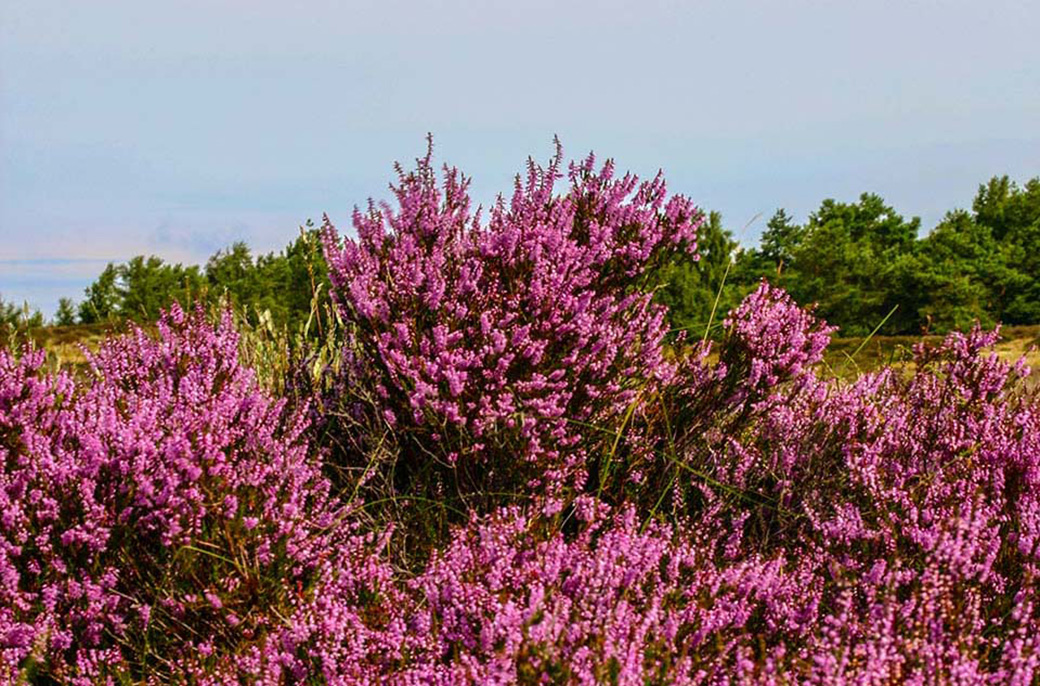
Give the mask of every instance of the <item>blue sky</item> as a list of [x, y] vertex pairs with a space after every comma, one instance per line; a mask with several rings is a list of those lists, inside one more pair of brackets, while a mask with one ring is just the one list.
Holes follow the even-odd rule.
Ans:
[[426, 132], [434, 133], [437, 156], [473, 175], [476, 198], [486, 203], [508, 186], [528, 155], [546, 159], [556, 133], [571, 157], [593, 151], [643, 175], [663, 168], [673, 190], [689, 195], [706, 209], [718, 209], [745, 244], [753, 241], [771, 213], [781, 205], [801, 219], [826, 197], [853, 199], [862, 191], [878, 192], [905, 215], [919, 215], [928, 229], [950, 208], [968, 205], [979, 182], [1004, 172], [1021, 181], [1040, 173], [1040, 2], [982, 2], [815, 2], [726, 0], [715, 2], [523, 2], [354, 2], [209, 0], [157, 3], [117, 0], [3, 0], [0, 4], [0, 296], [30, 302], [50, 313], [61, 295], [77, 297], [107, 261], [154, 253], [172, 261], [197, 262], [236, 239], [264, 252], [291, 241], [300, 223], [325, 211], [346, 227], [352, 205], [385, 195], [393, 160], [409, 161], [424, 151]]

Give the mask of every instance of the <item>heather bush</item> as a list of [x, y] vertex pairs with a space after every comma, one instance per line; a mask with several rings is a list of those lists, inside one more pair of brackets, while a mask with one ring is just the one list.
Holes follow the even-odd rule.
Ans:
[[378, 593], [378, 577], [361, 575], [364, 548], [376, 549], [371, 537], [355, 535], [342, 507], [330, 496], [317, 459], [301, 436], [306, 422], [258, 390], [253, 373], [237, 364], [238, 339], [227, 316], [216, 329], [207, 326], [201, 311], [189, 316], [175, 308], [160, 322], [158, 341], [141, 331], [108, 341], [90, 359], [94, 380], [79, 386], [65, 374], [42, 374], [43, 353], [30, 352], [18, 358], [0, 351], [0, 456], [4, 466], [0, 493], [0, 647], [6, 680], [17, 674], [85, 684], [118, 679], [190, 679], [194, 675], [240, 669], [245, 655], [257, 671], [297, 667], [285, 634], [302, 631], [292, 617], [306, 618], [315, 589], [346, 573], [359, 590], [372, 578], [368, 593]]
[[612, 422], [643, 390], [668, 381], [674, 370], [664, 353], [664, 309], [650, 301], [649, 272], [677, 251], [693, 251], [700, 214], [684, 196], [668, 196], [662, 176], [641, 183], [633, 174], [616, 177], [612, 161], [598, 166], [592, 156], [567, 168], [568, 190], [557, 194], [556, 183], [564, 174], [560, 149], [545, 169], [530, 161], [526, 178], [518, 178], [510, 203], [500, 197], [483, 221], [480, 211], [471, 211], [467, 178], [447, 167], [440, 182], [428, 154], [412, 172], [399, 169], [394, 206], [385, 203], [354, 212], [355, 238], [342, 239], [328, 221], [324, 233], [333, 296], [349, 329], [341, 375], [323, 406], [337, 420], [331, 430], [341, 468], [365, 475], [370, 491], [384, 497], [405, 496], [452, 502], [458, 510], [487, 509], [533, 490], [552, 496], [551, 507], [560, 508], [558, 496], [582, 491], [589, 477], [589, 449], [603, 441], [603, 434], [587, 430], [586, 424]]
[[698, 215], [686, 199], [667, 196], [661, 178], [643, 184], [589, 158], [568, 167], [569, 190], [554, 193], [563, 165], [559, 153], [545, 169], [531, 164], [508, 205], [501, 199], [483, 220], [469, 209], [466, 178], [448, 169], [439, 183], [428, 155], [394, 187], [397, 203], [355, 213], [356, 239], [341, 240], [329, 223], [323, 237], [339, 316], [311, 357], [289, 362], [286, 339], [259, 329], [243, 344], [231, 313], [211, 324], [203, 311], [170, 310], [152, 335], [141, 329], [104, 342], [81, 375], [47, 371], [41, 350], [0, 351], [0, 681], [40, 683], [622, 684], [823, 683], [1035, 683], [1040, 677], [1040, 393], [1024, 363], [1003, 362], [992, 351], [997, 331], [952, 333], [937, 347], [918, 346], [910, 370], [883, 369], [848, 382], [818, 373], [833, 328], [765, 281], [723, 319], [717, 340], [666, 346], [662, 313], [643, 281], [669, 252], [693, 249]]
[[[1036, 602], [1037, 511], [1036, 466], [1040, 453], [1040, 402], [1020, 381], [1028, 371], [986, 353], [997, 333], [952, 334], [938, 349], [918, 349], [914, 374], [904, 377], [889, 369], [848, 384], [818, 378], [814, 370], [832, 329], [795, 305], [785, 293], [764, 283], [725, 319], [726, 332], [715, 349], [708, 343], [686, 358], [643, 419], [640, 445], [655, 431], [667, 431], [655, 449], [614, 465], [630, 485], [601, 494], [633, 503], [617, 507], [589, 494], [576, 499], [563, 530], [530, 499], [527, 504], [471, 518], [411, 581], [402, 584], [407, 600], [395, 605], [406, 631], [398, 661], [380, 679], [402, 683], [976, 683], [1032, 683], [1040, 663], [1040, 617]], [[647, 500], [663, 483], [667, 491]]]
[[780, 293], [765, 284], [729, 317], [730, 337], [723, 342], [717, 366], [692, 357], [677, 397], [694, 390], [694, 413], [675, 412], [676, 452], [682, 465], [671, 502], [692, 529], [715, 532], [721, 542], [716, 565], [760, 555], [787, 558], [790, 572], [804, 579], [803, 598], [813, 610], [803, 617], [803, 639], [787, 627], [777, 638], [787, 645], [787, 656], [799, 658], [786, 669], [823, 681], [857, 680], [978, 682], [982, 679], [1030, 683], [1038, 664], [1036, 589], [1036, 472], [1040, 451], [1040, 403], [1020, 380], [1029, 371], [985, 352], [997, 341], [997, 332], [952, 333], [937, 349], [918, 348], [915, 373], [905, 378], [891, 369], [863, 376], [850, 386], [819, 379], [805, 365], [819, 359], [827, 331]]
[[[681, 335], [677, 343], [677, 363], [673, 376], [635, 409], [609, 453], [610, 471], [601, 481], [598, 495], [614, 504], [628, 503], [655, 514], [670, 510], [679, 515], [688, 496], [700, 503], [699, 487], [708, 482], [721, 489], [732, 486], [730, 493], [746, 500], [755, 496], [740, 489], [741, 483], [727, 485], [715, 480], [712, 471], [700, 472], [699, 460], [689, 458], [690, 451], [725, 446], [730, 439], [737, 439], [769, 414], [765, 410], [787, 408], [790, 418], [800, 417], [792, 405], [826, 387], [815, 377], [815, 369], [834, 330], [792, 301], [786, 293], [764, 281], [723, 319], [718, 342], [705, 339], [689, 345]], [[741, 463], [743, 470], [754, 465]]]
[[[844, 385], [819, 379], [812, 370], [831, 330], [765, 283], [726, 319], [728, 332], [715, 352], [691, 356], [675, 378], [672, 459], [661, 459], [661, 468], [676, 470], [664, 507], [612, 510], [605, 502], [585, 496], [576, 503], [577, 534], [556, 531], [537, 511], [512, 509], [469, 523], [411, 584], [423, 600], [417, 625], [428, 646], [412, 655], [423, 678], [446, 683], [789, 683], [1033, 683], [1040, 663], [1040, 613], [1037, 609], [1037, 461], [1040, 456], [1040, 402], [1019, 382], [1027, 370], [986, 353], [997, 333], [953, 334], [937, 349], [919, 348], [914, 375], [904, 378], [890, 370]], [[674, 524], [657, 523], [667, 512]]]
[[715, 680], [749, 670], [742, 655], [761, 638], [753, 631], [771, 606], [798, 606], [801, 589], [797, 575], [783, 575], [783, 561], [752, 558], [722, 568], [712, 565], [710, 540], [678, 535], [670, 526], [651, 523], [642, 528], [634, 511], [627, 508], [613, 515], [594, 500], [583, 498], [578, 511], [584, 527], [572, 541], [560, 534], [539, 535], [538, 520], [515, 509], [502, 511], [487, 521], [476, 521], [431, 562], [426, 572], [412, 584], [425, 600], [419, 620], [433, 651], [419, 668], [424, 675], [434, 673], [441, 683], [506, 683], [657, 684]]

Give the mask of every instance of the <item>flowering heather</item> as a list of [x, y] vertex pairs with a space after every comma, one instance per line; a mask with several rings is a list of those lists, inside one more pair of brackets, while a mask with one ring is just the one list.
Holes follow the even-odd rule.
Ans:
[[[1034, 683], [1040, 663], [1040, 610], [1037, 606], [1037, 469], [1040, 452], [1040, 404], [1016, 382], [1025, 371], [985, 353], [996, 334], [953, 334], [937, 350], [919, 350], [916, 374], [902, 379], [890, 370], [845, 387], [819, 380], [804, 366], [819, 354], [820, 323], [807, 316], [797, 317], [785, 295], [764, 286], [730, 320], [730, 337], [722, 346], [738, 345], [755, 357], [741, 367], [748, 376], [758, 369], [787, 370], [756, 378], [754, 397], [731, 395], [732, 371], [705, 367], [701, 384], [719, 386], [718, 416], [702, 418], [702, 426], [725, 425], [679, 442], [681, 506], [672, 526], [645, 521], [629, 507], [610, 517], [603, 504], [584, 496], [575, 506], [576, 517], [586, 522], [575, 538], [541, 528], [538, 517], [513, 508], [469, 523], [410, 585], [422, 601], [412, 625], [426, 645], [412, 648], [412, 666], [402, 671], [404, 682], [475, 683], [845, 683]], [[757, 315], [794, 323], [789, 326], [749, 327]], [[802, 354], [767, 342], [779, 339], [802, 342]]]
[[753, 396], [786, 381], [806, 378], [813, 365], [819, 362], [832, 334], [836, 329], [812, 317], [811, 313], [801, 308], [783, 291], [763, 281], [723, 322], [727, 337], [722, 352], [722, 369], [728, 374], [739, 374], [739, 387], [743, 394]]
[[[998, 335], [975, 330], [968, 334], [951, 334], [938, 349], [918, 349], [915, 374], [906, 379], [893, 370], [866, 375], [847, 387], [803, 373], [788, 383], [771, 386], [771, 374], [756, 375], [755, 370], [782, 367], [792, 358], [791, 346], [757, 348], [774, 351], [764, 363], [749, 362], [748, 382], [766, 380], [752, 400], [723, 410], [714, 425], [703, 418], [680, 445], [690, 487], [680, 502], [695, 529], [714, 532], [727, 543], [720, 549], [720, 561], [784, 555], [792, 572], [806, 579], [803, 594], [814, 609], [803, 616], [798, 633], [787, 628], [779, 638], [813, 668], [788, 667], [816, 680], [1002, 682], [1031, 683], [1040, 661], [1040, 613], [1036, 607], [1037, 467], [1040, 457], [1040, 403], [1018, 380], [1028, 371], [985, 352]], [[800, 332], [782, 334], [813, 352], [811, 319], [803, 319]], [[782, 308], [759, 308], [767, 317], [756, 330], [768, 333], [782, 316]]]
[[353, 330], [347, 347], [352, 355], [349, 384], [370, 387], [376, 410], [404, 447], [395, 469], [398, 480], [437, 461], [452, 469], [452, 490], [542, 487], [552, 493], [580, 487], [585, 477], [585, 447], [596, 438], [580, 425], [613, 416], [633, 401], [641, 384], [666, 382], [674, 371], [663, 354], [664, 312], [644, 289], [647, 272], [676, 250], [693, 252], [700, 213], [686, 197], [668, 195], [662, 176], [642, 183], [631, 174], [616, 178], [612, 161], [597, 167], [593, 155], [568, 167], [569, 189], [557, 195], [556, 182], [563, 176], [560, 150], [545, 169], [531, 162], [525, 179], [518, 177], [510, 203], [500, 198], [484, 220], [470, 209], [467, 178], [446, 167], [441, 186], [428, 154], [411, 173], [399, 169], [395, 206], [370, 204], [368, 212], [354, 211], [356, 238], [343, 240], [328, 222], [324, 234], [334, 297]]
[[361, 545], [348, 526], [336, 524], [342, 508], [328, 497], [328, 486], [301, 436], [303, 423], [257, 389], [252, 372], [237, 365], [238, 338], [226, 318], [216, 330], [175, 308], [159, 325], [158, 341], [141, 332], [108, 341], [90, 360], [94, 380], [80, 388], [66, 375], [47, 376], [41, 373], [42, 353], [28, 353], [19, 360], [0, 351], [0, 610], [0, 678], [11, 680], [16, 672], [79, 683], [211, 670], [248, 645], [262, 646], [285, 629], [278, 615], [307, 599], [332, 558]]
[[670, 527], [652, 523], [643, 531], [632, 509], [608, 518], [590, 508], [590, 520], [573, 542], [555, 534], [541, 543], [532, 530], [537, 523], [516, 510], [505, 510], [487, 522], [476, 522], [430, 563], [428, 570], [413, 584], [425, 600], [418, 622], [428, 633], [433, 652], [419, 668], [426, 679], [432, 672], [439, 683], [526, 683], [635, 684], [707, 681], [743, 670], [744, 654], [758, 639], [749, 629], [760, 613], [771, 616], [770, 606], [798, 606], [801, 587], [797, 575], [784, 575], [782, 560], [767, 561], [757, 557], [720, 569], [711, 564], [708, 541], [678, 539]]
[[[264, 391], [238, 357], [239, 339], [228, 315], [215, 325], [175, 308], [160, 321], [155, 339], [140, 331], [103, 343], [84, 378], [45, 372], [42, 352], [0, 353], [0, 682], [54, 683], [573, 684], [885, 683], [1032, 684], [1040, 679], [1040, 389], [1025, 382], [1031, 371], [992, 353], [998, 332], [953, 333], [935, 348], [917, 347], [912, 370], [883, 369], [846, 383], [817, 374], [832, 328], [765, 281], [725, 318], [721, 338], [672, 355], [662, 347], [663, 321], [641, 280], [661, 252], [692, 248], [697, 214], [685, 199], [666, 197], [661, 179], [643, 184], [586, 160], [569, 168], [570, 190], [554, 196], [560, 156], [544, 170], [532, 165], [509, 205], [500, 200], [485, 223], [469, 211], [465, 179], [450, 169], [439, 186], [428, 157], [395, 188], [398, 203], [355, 215], [358, 239], [341, 242], [330, 225], [324, 231], [335, 295], [349, 326], [336, 382], [305, 394], [294, 408]], [[310, 435], [343, 442], [333, 453], [308, 442]], [[461, 510], [452, 518], [430, 516], [437, 506]]]
[[580, 497], [573, 508], [578, 533], [564, 534], [532, 508], [511, 508], [471, 520], [404, 588], [408, 602], [394, 606], [406, 627], [404, 658], [377, 678], [388, 683], [1012, 683], [1034, 683], [1040, 663], [1040, 611], [1037, 606], [1037, 467], [1040, 456], [1040, 404], [1018, 381], [1028, 371], [985, 353], [996, 333], [953, 334], [937, 350], [919, 349], [915, 374], [905, 378], [890, 369], [847, 385], [819, 380], [813, 371], [829, 329], [793, 304], [787, 296], [765, 284], [730, 316], [716, 363], [708, 364], [707, 350], [687, 362], [668, 391], [688, 406], [673, 417], [676, 462], [661, 461], [676, 472], [670, 526], [628, 506], [616, 511], [590, 496]]

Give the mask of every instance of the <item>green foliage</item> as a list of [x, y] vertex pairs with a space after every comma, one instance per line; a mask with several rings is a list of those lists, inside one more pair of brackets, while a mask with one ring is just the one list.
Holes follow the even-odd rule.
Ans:
[[1030, 179], [1022, 189], [1006, 176], [994, 177], [987, 183], [980, 186], [973, 205], [976, 221], [991, 228], [994, 236], [997, 240], [1009, 239], [1014, 243], [1019, 237], [1015, 234], [1023, 228], [1035, 225], [1040, 219], [1040, 177]]
[[1000, 285], [1010, 277], [998, 244], [989, 227], [977, 223], [971, 215], [963, 211], [948, 213], [944, 219], [920, 244], [906, 271], [907, 290], [911, 292], [917, 316], [924, 324], [923, 329], [942, 331], [968, 328], [976, 319], [988, 327], [994, 324], [1000, 309], [998, 300]]
[[86, 298], [79, 306], [80, 323], [89, 324], [111, 320], [117, 316], [119, 305], [119, 293], [116, 282], [118, 278], [118, 273], [115, 265], [109, 263], [99, 277], [85, 289]]
[[157, 256], [136, 256], [124, 264], [116, 265], [109, 263], [99, 277], [85, 290], [86, 298], [79, 308], [80, 322], [87, 324], [117, 319], [149, 322], [157, 319], [161, 310], [168, 307], [174, 302], [187, 303], [201, 290], [203, 283], [198, 267], [167, 264]]
[[[281, 252], [254, 257], [246, 243], [239, 242], [211, 256], [204, 268], [166, 263], [157, 256], [137, 256], [122, 265], [110, 264], [85, 291], [86, 298], [78, 307], [79, 321], [86, 324], [116, 320], [153, 321], [174, 302], [184, 304], [200, 298], [214, 304], [226, 297], [254, 326], [268, 320], [273, 325], [298, 329], [311, 319], [314, 296], [319, 295], [319, 306], [328, 300], [327, 269], [322, 252], [317, 228], [310, 221], [296, 239]], [[58, 322], [73, 323], [71, 300], [64, 299], [59, 305]]]
[[932, 289], [924, 299], [928, 315], [945, 310], [960, 311], [961, 317], [939, 319], [939, 330], [962, 327], [962, 322], [977, 318], [983, 322], [1000, 321], [1012, 325], [1040, 323], [1040, 204], [1040, 177], [1029, 180], [1023, 188], [1004, 176], [995, 178], [980, 186], [973, 203], [973, 213], [952, 212], [924, 241], [920, 269], [924, 277], [932, 277], [924, 286]]
[[40, 327], [44, 322], [42, 313], [38, 310], [32, 310], [27, 302], [20, 306], [6, 301], [0, 295], [0, 329], [13, 330], [23, 330]]
[[64, 297], [59, 299], [58, 308], [54, 319], [54, 323], [59, 326], [70, 326], [76, 324], [76, 310], [73, 302], [70, 298]]
[[723, 227], [721, 215], [717, 212], [711, 212], [698, 230], [698, 245], [699, 261], [686, 254], [677, 255], [659, 271], [657, 277], [661, 285], [657, 293], [657, 301], [668, 306], [673, 329], [690, 330], [692, 335], [700, 336], [708, 324], [714, 310], [717, 316], [728, 311], [737, 304], [745, 293], [730, 277], [734, 255], [739, 246], [731, 232]]
[[0, 294], [0, 349], [15, 349], [26, 343], [32, 343], [31, 333], [44, 325], [44, 319], [42, 313], [38, 310], [32, 310], [27, 302], [19, 306], [12, 302], [7, 302]]
[[[825, 200], [804, 226], [797, 226], [782, 209], [774, 215], [763, 235], [760, 249], [752, 252], [739, 276], [745, 282], [765, 277], [789, 291], [801, 304], [817, 303], [817, 314], [840, 327], [844, 334], [865, 335], [897, 305], [902, 305], [902, 281], [908, 267], [906, 260], [912, 254], [919, 226], [919, 219], [906, 220], [875, 194], [862, 194], [857, 203], [841, 203], [834, 200]], [[903, 307], [898, 307], [894, 325], [899, 326], [913, 325]]]
[[1001, 229], [1005, 231], [1004, 237], [1006, 262], [1017, 273], [1015, 278], [1009, 280], [1003, 296], [1003, 314], [1006, 322], [1013, 324], [1024, 324], [1040, 322], [1040, 178], [1034, 178], [1020, 190], [1014, 183], [1000, 204]]
[[989, 327], [998, 322], [1024, 324], [1040, 322], [1040, 182], [1040, 177], [1020, 187], [1005, 176], [980, 185], [971, 213], [961, 210], [950, 212], [928, 235], [919, 238], [920, 221], [916, 218], [906, 220], [875, 194], [863, 194], [855, 204], [826, 199], [802, 227], [781, 209], [769, 221], [758, 248], [740, 255], [732, 278], [745, 287], [764, 277], [786, 289], [802, 304], [817, 303], [817, 314], [841, 328], [842, 335], [863, 336], [895, 309], [883, 328], [886, 334], [938, 333], [970, 327], [976, 320]]
[[192, 301], [194, 296], [202, 290], [203, 281], [199, 268], [195, 266], [185, 267], [179, 264], [171, 265], [154, 256], [149, 257], [137, 256], [118, 268], [119, 316], [141, 322], [155, 321], [163, 310], [175, 302], [184, 305]]
[[774, 266], [778, 274], [782, 272], [785, 267], [790, 269], [796, 252], [800, 247], [806, 231], [796, 224], [783, 208], [779, 208], [769, 221], [760, 241], [760, 253], [763, 265]]
[[259, 256], [254, 260], [248, 247], [240, 242], [212, 256], [206, 266], [205, 277], [213, 294], [225, 295], [238, 307], [248, 313], [253, 324], [258, 323], [261, 313], [266, 312], [274, 323], [296, 329], [305, 324], [311, 316], [314, 297], [319, 296], [318, 306], [328, 301], [327, 268], [322, 251], [318, 229], [309, 221], [307, 227], [301, 230], [300, 235], [280, 253]]

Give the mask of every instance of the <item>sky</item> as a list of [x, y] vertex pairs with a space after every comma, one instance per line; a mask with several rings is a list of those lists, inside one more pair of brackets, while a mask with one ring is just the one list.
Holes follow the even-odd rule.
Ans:
[[581, 157], [591, 151], [643, 176], [663, 169], [671, 190], [691, 196], [705, 210], [718, 210], [739, 239], [750, 246], [779, 206], [802, 221], [825, 198], [853, 201], [863, 192], [876, 192], [905, 216], [919, 216], [928, 230], [950, 209], [969, 206], [979, 183], [1005, 173], [1022, 183], [1040, 171], [1040, 3], [997, 0], [963, 2], [736, 0], [705, 1], [369, 1], [179, 0], [161, 3], [136, 0], [0, 0], [0, 298], [31, 303], [51, 315], [60, 296], [77, 298], [107, 263], [149, 253], [173, 262], [202, 263], [218, 249], [243, 239], [257, 252], [278, 250], [293, 239], [300, 224], [325, 212], [344, 229], [354, 205], [387, 196], [395, 160], [407, 164], [425, 151], [427, 132], [434, 135], [436, 158], [472, 176], [475, 199], [486, 204], [510, 184], [529, 156], [546, 161], [558, 134], [568, 156]]

